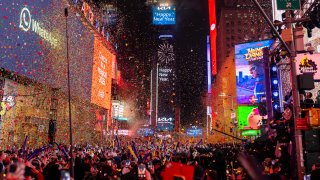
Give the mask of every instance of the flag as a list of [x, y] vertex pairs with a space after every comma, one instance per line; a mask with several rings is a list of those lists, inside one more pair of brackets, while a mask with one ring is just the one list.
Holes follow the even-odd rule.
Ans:
[[175, 150], [177, 150], [179, 148], [180, 144], [180, 143], [179, 141], [176, 145]]
[[136, 149], [134, 141], [132, 141], [131, 145], [132, 149], [135, 154], [136, 158], [138, 154]]
[[117, 134], [116, 137], [115, 136], [117, 144], [117, 148], [120, 149], [121, 148], [120, 145], [121, 147]]
[[43, 147], [36, 149], [32, 154], [27, 157], [27, 161], [29, 161], [35, 156], [45, 150], [51, 146], [43, 146]]
[[26, 147], [28, 139], [28, 136], [26, 136], [22, 146], [23, 154], [22, 153], [23, 157], [26, 152]]
[[200, 139], [200, 140], [196, 145], [195, 147], [199, 146], [202, 142], [202, 139]]
[[137, 159], [137, 157], [133, 150], [134, 149], [130, 146], [128, 146], [128, 149], [131, 155], [136, 159]]

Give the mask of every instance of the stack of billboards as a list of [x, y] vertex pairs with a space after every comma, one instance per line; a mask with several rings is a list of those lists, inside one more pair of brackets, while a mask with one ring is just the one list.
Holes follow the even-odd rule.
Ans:
[[238, 105], [238, 118], [239, 120], [238, 127], [242, 132], [243, 135], [256, 135], [260, 133], [260, 127], [263, 119], [268, 118], [260, 116], [258, 108], [258, 104], [263, 102], [265, 98], [265, 88], [263, 54], [263, 48], [268, 47], [273, 43], [273, 40], [263, 40], [265, 41], [253, 42], [236, 45], [235, 48], [236, 72], [237, 103]]

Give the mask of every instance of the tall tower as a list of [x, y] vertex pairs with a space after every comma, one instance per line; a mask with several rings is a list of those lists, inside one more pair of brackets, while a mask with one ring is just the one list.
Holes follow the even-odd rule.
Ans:
[[169, 131], [173, 130], [179, 126], [180, 113], [176, 113], [176, 109], [178, 109], [177, 112], [180, 112], [176, 102], [177, 98], [176, 83], [176, 75], [175, 62], [176, 58], [175, 51], [175, 37], [174, 28], [176, 21], [176, 14], [175, 16], [176, 9], [174, 3], [172, 2], [161, 1], [161, 2], [150, 3], [152, 12], [152, 24], [157, 33], [155, 37], [155, 43], [157, 43], [157, 47], [154, 51], [152, 66], [151, 79], [151, 115], [150, 124], [155, 127], [159, 130], [165, 131]]

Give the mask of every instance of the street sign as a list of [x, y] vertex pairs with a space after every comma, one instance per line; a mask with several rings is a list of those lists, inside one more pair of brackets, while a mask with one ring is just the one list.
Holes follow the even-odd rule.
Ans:
[[277, 6], [278, 10], [299, 10], [300, 8], [300, 0], [277, 0]]
[[308, 129], [308, 125], [307, 120], [306, 118], [296, 118], [296, 129], [299, 130], [307, 130]]

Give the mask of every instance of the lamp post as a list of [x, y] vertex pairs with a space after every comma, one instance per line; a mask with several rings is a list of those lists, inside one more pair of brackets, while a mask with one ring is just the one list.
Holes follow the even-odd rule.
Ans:
[[65, 8], [65, 12], [66, 28], [66, 48], [67, 58], [67, 81], [68, 95], [68, 99], [69, 123], [69, 129], [70, 147], [70, 171], [71, 177], [74, 177], [74, 163], [73, 156], [72, 151], [73, 153], [72, 130], [72, 126], [71, 109], [71, 99], [70, 82], [70, 69], [69, 52], [69, 45], [68, 40], [69, 42], [68, 29], [68, 8]]

